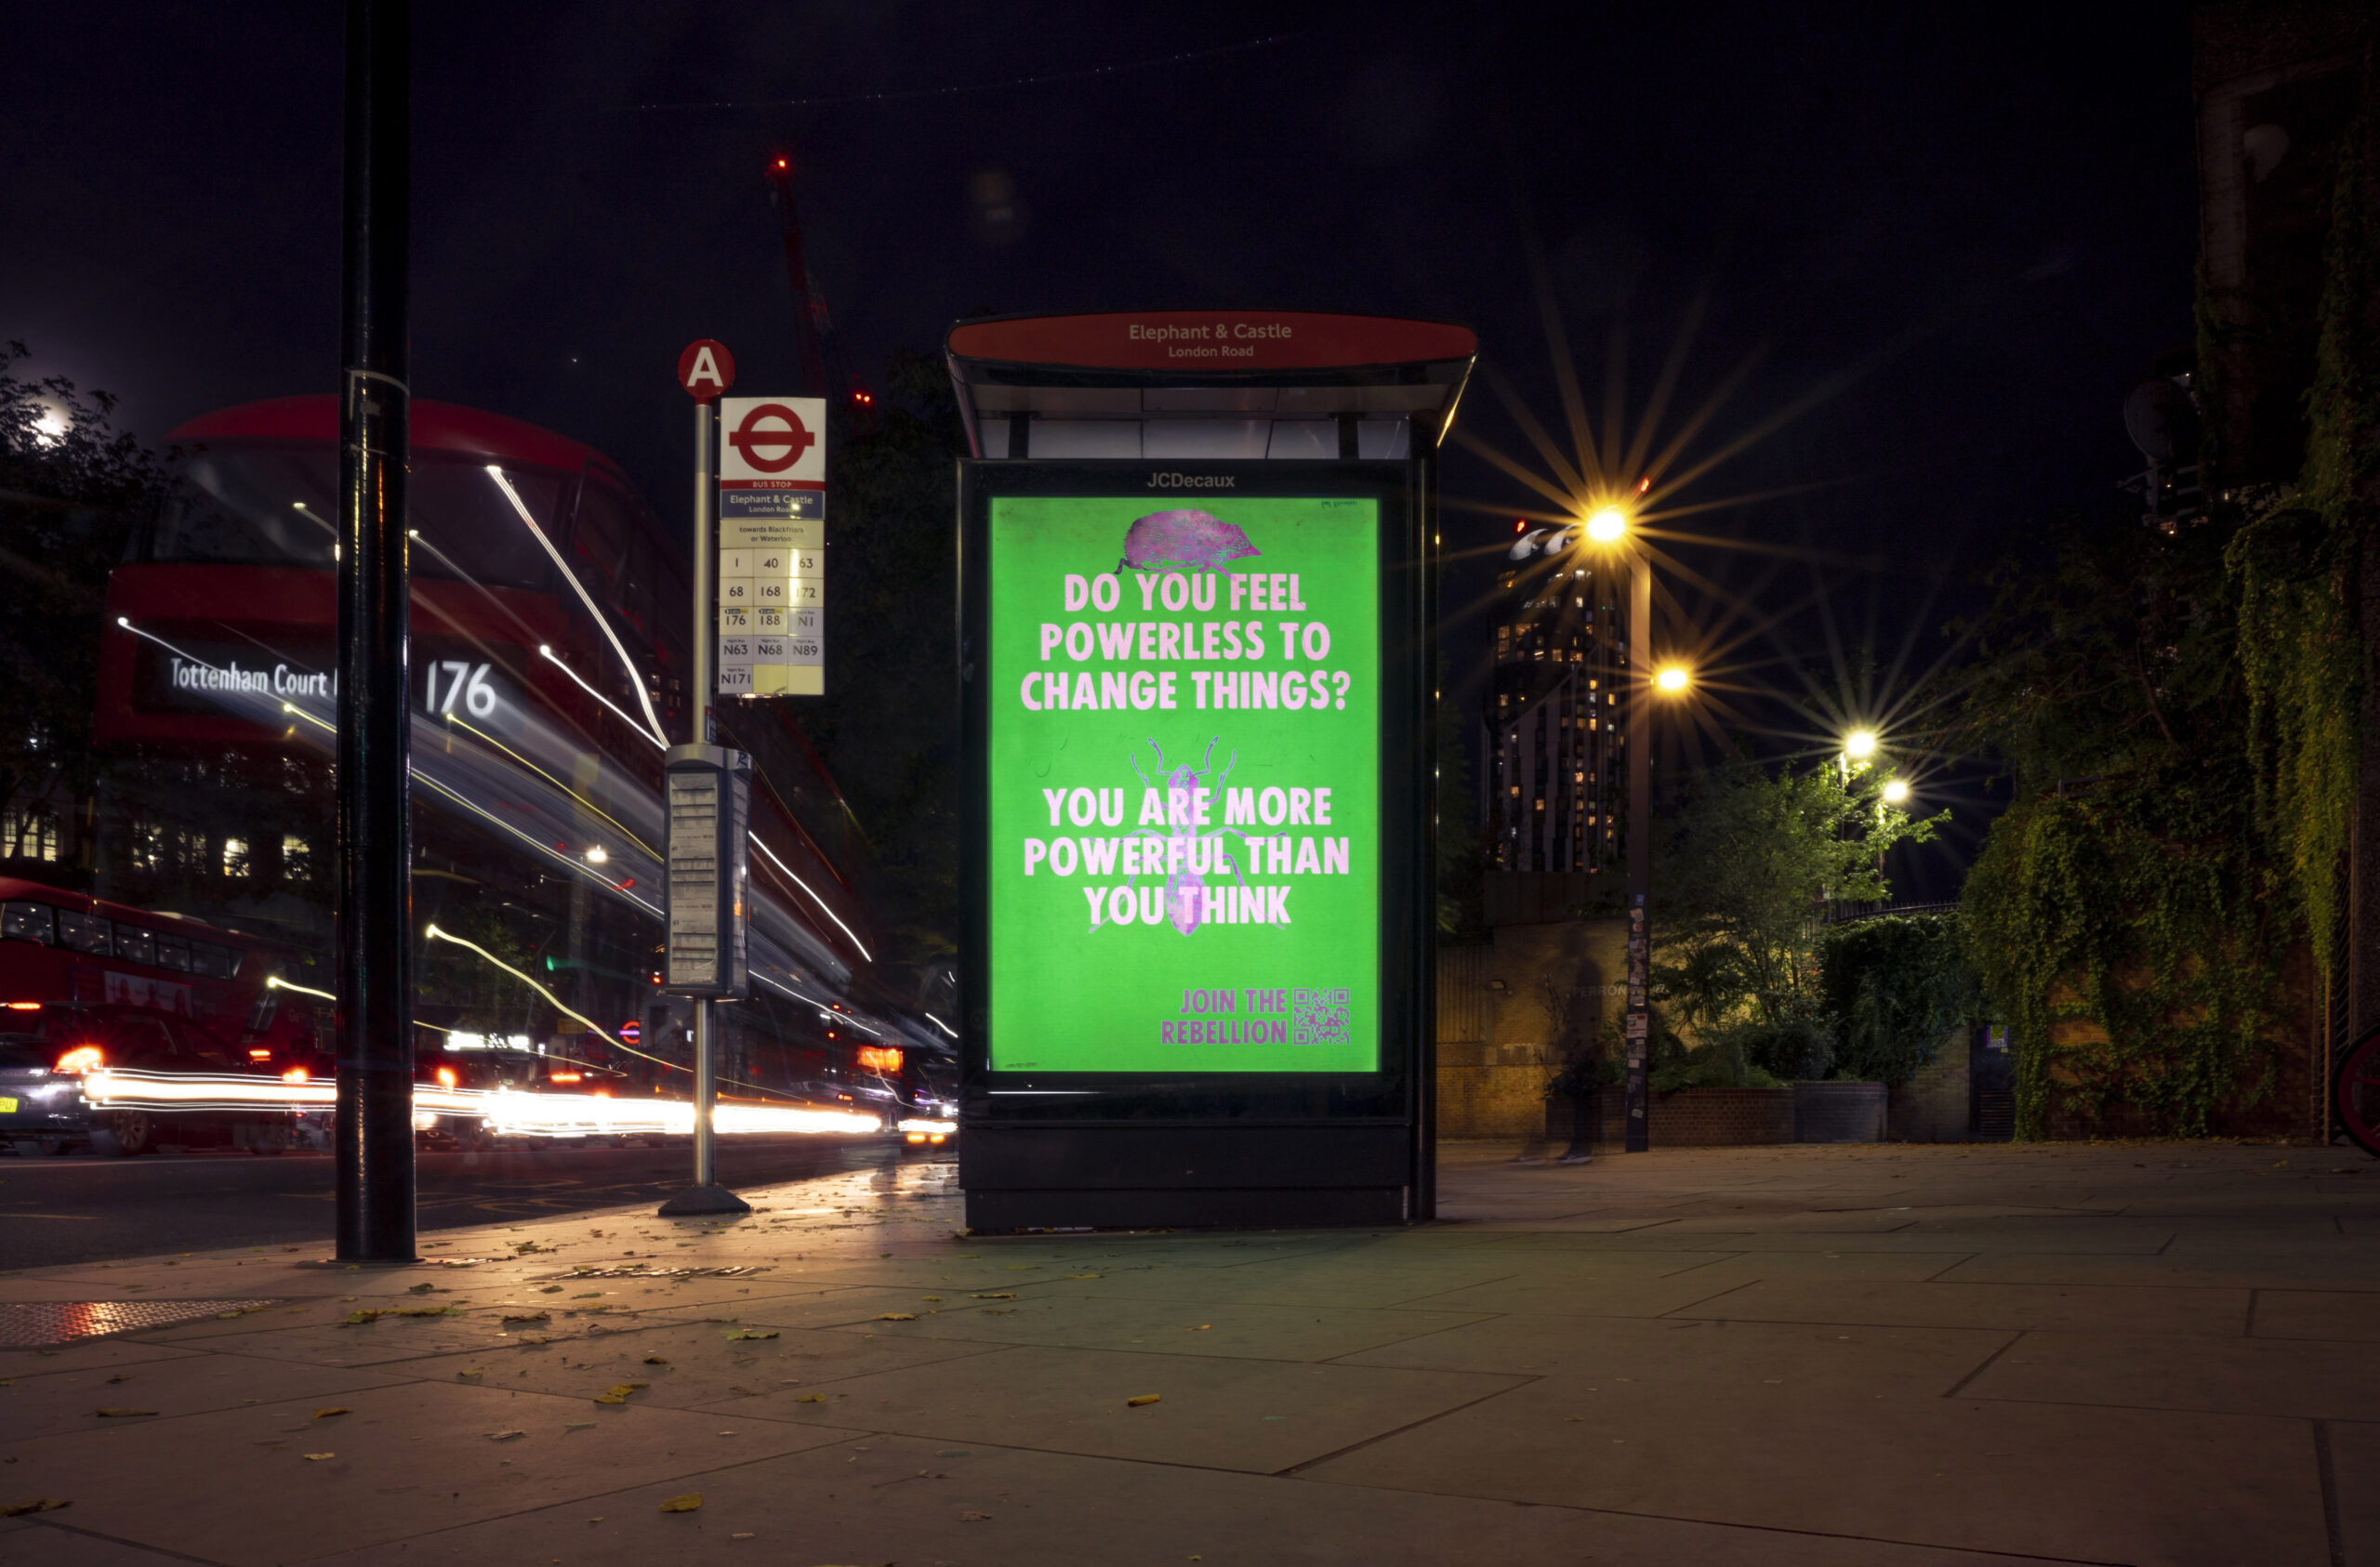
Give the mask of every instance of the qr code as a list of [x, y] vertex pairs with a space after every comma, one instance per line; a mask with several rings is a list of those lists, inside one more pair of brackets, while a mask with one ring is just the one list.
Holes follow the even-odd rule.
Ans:
[[1296, 989], [1292, 994], [1295, 1047], [1342, 1045], [1347, 1042], [1349, 1023], [1349, 991], [1344, 988], [1328, 990]]

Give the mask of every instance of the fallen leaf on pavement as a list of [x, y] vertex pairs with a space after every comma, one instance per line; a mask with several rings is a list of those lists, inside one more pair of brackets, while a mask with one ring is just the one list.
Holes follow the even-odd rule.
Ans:
[[456, 1307], [424, 1306], [359, 1310], [349, 1314], [345, 1325], [361, 1325], [383, 1317], [431, 1317], [464, 1314]]
[[597, 1396], [593, 1402], [603, 1404], [623, 1404], [631, 1394], [650, 1385], [641, 1381], [615, 1385], [604, 1394]]
[[496, 1431], [489, 1433], [489, 1441], [503, 1442], [523, 1437], [529, 1434], [525, 1429], [515, 1429]]
[[702, 1505], [702, 1497], [698, 1492], [671, 1498], [659, 1504], [658, 1510], [665, 1512], [688, 1512], [698, 1510]]
[[800, 1403], [823, 1403], [826, 1402], [825, 1395], [819, 1394], [800, 1395], [794, 1402]]
[[886, 1322], [906, 1322], [919, 1320], [916, 1313], [889, 1312], [879, 1314], [872, 1320]]
[[329, 1452], [308, 1454], [303, 1455], [307, 1461], [324, 1461], [332, 1459], [336, 1457], [336, 1454]]
[[408, 1294], [421, 1295], [432, 1292], [436, 1286], [431, 1284], [425, 1282], [409, 1286]]
[[990, 1521], [993, 1515], [982, 1512], [962, 1510], [959, 1516], [961, 1521]]
[[484, 1375], [484, 1368], [471, 1368], [460, 1370], [456, 1374], [459, 1377], [479, 1377]]
[[978, 1293], [971, 1295], [968, 1298], [980, 1299], [1014, 1299], [1018, 1297], [1016, 1292], [1004, 1292], [1000, 1293]]
[[505, 1313], [500, 1320], [506, 1323], [522, 1323], [550, 1320], [550, 1313], [543, 1310], [525, 1313]]
[[743, 1329], [726, 1336], [728, 1341], [774, 1339], [781, 1337], [778, 1330], [761, 1330]]
[[591, 1421], [566, 1423], [563, 1429], [565, 1433], [580, 1429], [593, 1429], [596, 1423]]
[[1130, 1397], [1125, 1401], [1128, 1406], [1142, 1406], [1155, 1403], [1161, 1401], [1161, 1394], [1153, 1394]]
[[317, 1420], [349, 1414], [352, 1411], [347, 1406], [334, 1406], [314, 1410], [312, 1417]]
[[1197, 1324], [1188, 1330], [1190, 1331], [1210, 1331], [1212, 1324], [1209, 1323]]
[[1104, 1274], [1096, 1273], [1082, 1273], [1066, 1275], [1064, 1277], [1071, 1280], [1094, 1280], [1103, 1278]]
[[94, 1412], [99, 1416], [104, 1417], [119, 1417], [151, 1416], [157, 1415], [158, 1411], [151, 1409], [122, 1407], [101, 1407]]
[[563, 1287], [559, 1284], [549, 1284], [541, 1288], [539, 1293], [561, 1293]]
[[0, 1505], [0, 1518], [16, 1517], [59, 1509], [71, 1505], [71, 1498], [36, 1498], [20, 1502]]
[[113, 1384], [125, 1382], [131, 1379], [129, 1373], [120, 1373], [106, 1378], [107, 1383]]
[[649, 1365], [668, 1365], [672, 1363], [665, 1357], [656, 1354], [645, 1357], [642, 1363]]

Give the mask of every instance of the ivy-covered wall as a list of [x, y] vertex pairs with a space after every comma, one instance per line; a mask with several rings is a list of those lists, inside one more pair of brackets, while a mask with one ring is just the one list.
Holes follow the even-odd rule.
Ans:
[[[1991, 997], [2015, 1031], [2018, 1137], [2159, 1131], [2196, 1134], [2307, 1129], [2319, 1111], [2323, 1000], [2340, 981], [2347, 857], [2362, 790], [2366, 701], [2379, 625], [2365, 624], [2366, 584], [2380, 574], [2380, 287], [2369, 114], [2343, 138], [2335, 174], [2305, 467], [2295, 484], [2264, 492], [2223, 489], [2221, 451], [2205, 454], [2215, 490], [2206, 519], [2165, 538], [2128, 522], [2073, 525], [2033, 561], [2006, 569], [1997, 608], [1980, 625], [1967, 715], [1975, 737], [2008, 761], [2016, 794], [1980, 853], [1963, 899], [1969, 949]], [[2220, 363], [2218, 314], [2201, 299], [2201, 367]]]

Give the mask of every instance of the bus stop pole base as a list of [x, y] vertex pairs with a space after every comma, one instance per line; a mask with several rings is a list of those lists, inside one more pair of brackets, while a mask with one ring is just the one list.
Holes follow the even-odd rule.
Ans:
[[668, 1218], [752, 1213], [753, 1208], [734, 1192], [721, 1186], [710, 1184], [691, 1187], [673, 1194], [657, 1210], [657, 1216]]

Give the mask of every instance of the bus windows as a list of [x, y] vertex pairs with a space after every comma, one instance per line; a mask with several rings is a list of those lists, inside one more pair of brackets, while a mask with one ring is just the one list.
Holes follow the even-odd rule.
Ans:
[[[335, 565], [337, 460], [336, 447], [226, 443], [202, 452], [171, 493], [150, 540], [149, 558], [154, 560], [298, 566], [328, 569]], [[419, 546], [409, 552], [412, 574], [536, 589], [546, 582], [546, 556], [481, 459], [415, 451], [409, 483], [408, 524]], [[541, 528], [554, 532], [568, 476], [549, 469], [506, 466], [505, 477]]]
[[206, 942], [195, 942], [191, 943], [191, 968], [192, 972], [203, 978], [229, 979], [236, 976], [240, 957], [236, 951]]
[[[411, 472], [407, 516], [419, 546], [410, 553], [411, 572], [419, 576], [469, 579], [480, 585], [538, 589], [549, 582], [548, 557], [482, 461], [416, 452]], [[557, 533], [566, 478], [554, 470], [503, 464], [504, 479], [539, 526], [551, 536]]]
[[152, 535], [151, 555], [158, 560], [332, 567], [338, 509], [337, 450], [239, 449], [201, 452], [173, 489]]
[[191, 972], [192, 965], [192, 943], [180, 937], [159, 934], [154, 938], [155, 962], [159, 967], [179, 972]]
[[58, 942], [51, 905], [38, 902], [10, 901], [0, 906], [0, 938], [31, 941], [46, 945], [54, 945]]
[[157, 961], [154, 940], [151, 932], [127, 926], [120, 926], [115, 928], [114, 955], [126, 961], [153, 966]]
[[100, 915], [60, 909], [57, 915], [60, 943], [71, 950], [90, 955], [108, 955], [113, 948], [113, 929], [111, 922]]

